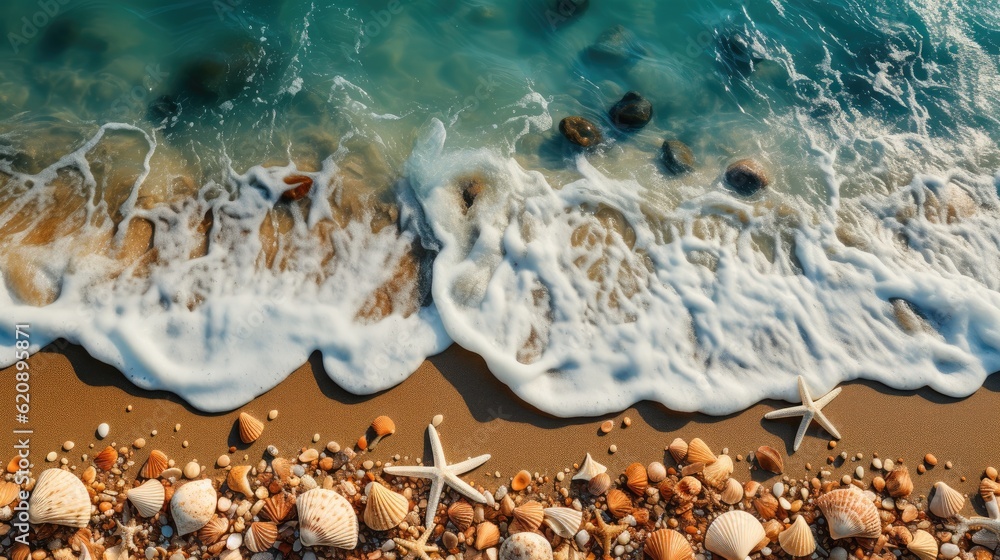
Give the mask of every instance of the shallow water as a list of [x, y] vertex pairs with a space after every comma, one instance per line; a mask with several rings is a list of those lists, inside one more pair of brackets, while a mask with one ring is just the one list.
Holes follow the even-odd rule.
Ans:
[[[816, 393], [859, 376], [904, 389], [928, 385], [947, 395], [970, 394], [1000, 365], [1000, 279], [998, 110], [1000, 106], [1000, 7], [990, 2], [931, 1], [609, 2], [358, 0], [337, 3], [221, 0], [177, 2], [13, 1], [0, 6], [9, 55], [0, 58], [0, 304], [0, 364], [14, 362], [12, 322], [31, 324], [33, 350], [60, 336], [79, 343], [143, 387], [172, 390], [203, 411], [233, 409], [278, 383], [318, 348], [330, 377], [352, 392], [369, 393], [391, 387], [453, 341], [483, 356], [493, 373], [527, 401], [557, 416], [599, 414], [648, 398], [674, 409], [726, 414], [768, 397], [797, 399], [795, 376], [804, 374]], [[606, 110], [628, 90], [640, 91], [653, 103], [653, 120], [639, 133], [616, 132]], [[726, 165], [747, 156], [762, 162], [772, 177], [771, 187], [747, 197], [724, 185]], [[607, 140], [595, 150], [575, 151], [558, 133], [558, 122], [569, 114], [598, 122]], [[686, 142], [697, 159], [693, 173], [673, 177], [658, 159], [664, 138]], [[309, 178], [309, 197], [288, 202], [281, 192]]]

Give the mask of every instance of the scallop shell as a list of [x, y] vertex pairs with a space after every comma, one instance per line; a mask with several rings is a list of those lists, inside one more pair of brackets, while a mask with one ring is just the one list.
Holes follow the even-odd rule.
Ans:
[[553, 551], [549, 542], [541, 535], [530, 533], [517, 533], [506, 539], [500, 548], [499, 553], [499, 560], [553, 560]]
[[[707, 466], [716, 461], [716, 457], [709, 447], [699, 438], [695, 438], [688, 444], [687, 459], [688, 464], [701, 462]], [[742, 558], [738, 560], [744, 560]]]
[[811, 556], [816, 549], [816, 542], [813, 534], [806, 520], [802, 515], [798, 515], [792, 525], [783, 531], [778, 536], [778, 540], [783, 550], [792, 556], [797, 557]]
[[127, 492], [126, 497], [133, 505], [141, 517], [151, 518], [158, 513], [164, 504], [165, 498], [165, 491], [163, 486], [158, 480], [150, 479], [139, 486], [132, 488]]
[[226, 518], [219, 516], [213, 516], [205, 526], [198, 530], [197, 534], [203, 545], [211, 545], [220, 541], [226, 535], [229, 530], [229, 523]]
[[599, 463], [590, 456], [589, 452], [578, 471], [571, 480], [581, 480], [587, 482], [591, 480], [599, 474], [606, 473], [607, 467]]
[[692, 476], [684, 476], [674, 487], [674, 495], [685, 501], [690, 501], [695, 499], [702, 491], [702, 484], [698, 479]]
[[378, 416], [372, 423], [371, 427], [375, 434], [380, 438], [393, 434], [397, 430], [394, 421], [388, 416]]
[[102, 470], [109, 471], [115, 464], [118, 458], [118, 453], [113, 446], [108, 446], [96, 455], [95, 454], [94, 461], [95, 465]]
[[758, 447], [755, 453], [755, 458], [761, 469], [780, 475], [783, 471], [783, 459], [777, 450], [767, 445]]
[[785, 518], [783, 507], [782, 509], [779, 502], [771, 492], [766, 492], [761, 494], [758, 498], [754, 498], [752, 502], [755, 509], [763, 519]]
[[907, 545], [907, 549], [921, 560], [936, 560], [938, 553], [938, 544], [935, 538], [925, 530], [918, 530], [913, 533], [911, 541]]
[[827, 521], [831, 537], [836, 540], [850, 537], [871, 538], [878, 538], [881, 534], [881, 523], [878, 511], [872, 502], [865, 498], [862, 493], [854, 489], [837, 489], [827, 493], [817, 499], [815, 503], [821, 510]]
[[356, 547], [358, 540], [358, 522], [356, 513], [350, 503], [341, 495], [331, 490], [314, 488], [298, 496], [296, 503], [300, 526], [300, 540], [304, 546], [330, 546], [350, 550]]
[[522, 529], [529, 532], [533, 532], [540, 527], [544, 517], [544, 508], [540, 503], [534, 500], [529, 500], [514, 508], [512, 514], [513, 517]]
[[743, 500], [744, 494], [744, 490], [743, 485], [739, 483], [736, 479], [730, 478], [724, 487], [721, 494], [721, 499], [724, 503], [732, 505], [738, 503]]
[[365, 524], [370, 528], [376, 531], [386, 531], [399, 525], [406, 515], [409, 507], [408, 501], [404, 496], [389, 489], [376, 482], [370, 482], [366, 487], [367, 502], [363, 516]]
[[264, 428], [263, 422], [244, 412], [239, 414], [238, 423], [238, 428], [241, 441], [246, 444], [252, 443], [258, 439], [262, 433]]
[[474, 518], [474, 509], [468, 502], [462, 501], [457, 501], [449, 506], [447, 513], [450, 520], [460, 531], [464, 531], [470, 527]]
[[496, 545], [499, 541], [499, 529], [493, 522], [485, 521], [476, 527], [476, 533], [474, 545], [477, 550], [483, 551]]
[[692, 547], [685, 537], [677, 531], [669, 529], [660, 529], [650, 534], [646, 540], [644, 548], [644, 552], [653, 560], [694, 560], [694, 555]]
[[202, 528], [211, 520], [217, 504], [217, 494], [209, 478], [185, 483], [176, 488], [171, 499], [171, 514], [177, 530], [177, 535], [182, 536], [194, 532]]
[[896, 468], [885, 477], [885, 487], [889, 493], [893, 498], [906, 497], [913, 491], [913, 484], [908, 470], [904, 465]]
[[243, 543], [250, 551], [256, 553], [263, 552], [271, 548], [277, 539], [278, 535], [278, 530], [277, 525], [273, 522], [266, 522], [258, 521], [250, 524], [250, 526], [244, 534]]
[[753, 515], [741, 510], [733, 510], [718, 516], [709, 526], [704, 539], [704, 545], [706, 549], [729, 560], [745, 560], [749, 554], [766, 536], [763, 526]]
[[631, 513], [634, 509], [631, 500], [627, 494], [617, 489], [613, 489], [608, 492], [606, 499], [608, 512], [616, 518], [621, 518]]
[[31, 556], [31, 551], [29, 546], [19, 542], [14, 544], [10, 551], [11, 556], [11, 560], [28, 560]]
[[290, 461], [283, 458], [279, 457], [272, 460], [271, 467], [274, 474], [283, 482], [287, 481], [292, 476], [292, 465]]
[[0, 481], [0, 507], [6, 506], [15, 500], [20, 495], [20, 487], [15, 483], [7, 481]]
[[713, 487], [719, 489], [723, 488], [726, 483], [729, 479], [734, 469], [734, 465], [732, 459], [727, 455], [721, 455], [712, 464], [707, 464], [702, 473], [703, 478]]
[[164, 453], [158, 450], [152, 450], [144, 465], [140, 470], [140, 476], [144, 478], [151, 479], [159, 477], [162, 472], [168, 467], [168, 458]]
[[600, 496], [607, 492], [612, 483], [610, 476], [606, 472], [597, 474], [593, 479], [591, 479], [588, 485], [588, 491], [595, 496]]
[[678, 437], [673, 440], [669, 445], [667, 449], [678, 464], [685, 461], [689, 450], [689, 445], [682, 439]]
[[290, 514], [295, 500], [289, 495], [282, 492], [271, 496], [265, 499], [262, 511], [268, 519], [277, 523], [283, 522]]
[[638, 496], [643, 496], [649, 484], [648, 476], [645, 467], [639, 463], [631, 463], [625, 470], [625, 474], [627, 481], [627, 485], [630, 490]]
[[76, 476], [67, 471], [55, 468], [44, 470], [37, 480], [29, 501], [29, 523], [36, 524], [48, 523], [79, 528], [86, 527], [90, 522], [91, 503], [87, 488]]
[[545, 524], [552, 529], [555, 534], [563, 538], [568, 539], [573, 538], [583, 524], [583, 513], [572, 508], [564, 507], [551, 507], [543, 510]]
[[227, 475], [227, 484], [231, 490], [241, 493], [248, 498], [254, 497], [254, 493], [249, 482], [248, 477], [251, 467], [246, 465], [239, 465], [232, 468]]
[[947, 519], [955, 517], [963, 509], [965, 502], [965, 497], [960, 493], [953, 489], [943, 482], [938, 481], [934, 485], [935, 492], [929, 503], [929, 510], [935, 515], [941, 518]]

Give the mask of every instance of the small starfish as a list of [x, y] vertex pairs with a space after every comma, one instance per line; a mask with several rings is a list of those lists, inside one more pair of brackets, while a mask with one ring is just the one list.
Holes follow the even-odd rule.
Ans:
[[630, 526], [623, 524], [607, 524], [599, 512], [595, 510], [594, 515], [597, 523], [596, 527], [590, 523], [586, 523], [586, 529], [591, 535], [600, 540], [604, 556], [604, 560], [609, 560], [613, 557], [611, 553], [613, 541], [622, 533], [628, 530]]
[[1000, 538], [1000, 519], [975, 516], [970, 518], [966, 518], [962, 516], [955, 517], [960, 523], [956, 526], [951, 526], [947, 527], [953, 532], [953, 543], [955, 543], [967, 532], [971, 529], [978, 529], [989, 532]]
[[841, 393], [841, 388], [836, 388], [814, 402], [803, 377], [798, 376], [798, 387], [802, 405], [773, 411], [765, 414], [764, 419], [773, 419], [797, 416], [803, 416], [793, 444], [793, 451], [798, 451], [808, 427], [814, 419], [819, 424], [836, 439], [842, 438], [836, 428], [822, 412], [823, 408]]
[[439, 548], [435, 545], [428, 545], [427, 542], [434, 530], [434, 526], [432, 523], [417, 540], [398, 538], [393, 538], [393, 541], [406, 552], [405, 558], [415, 558], [419, 557], [422, 560], [431, 560], [429, 553], [438, 552]]
[[470, 485], [460, 479], [459, 476], [478, 467], [490, 459], [491, 455], [486, 454], [452, 465], [447, 464], [441, 442], [435, 427], [431, 424], [428, 428], [434, 466], [392, 466], [384, 468], [384, 472], [396, 476], [430, 479], [433, 481], [428, 498], [425, 519], [425, 526], [433, 527], [439, 499], [446, 484], [461, 494], [477, 503], [486, 503], [484, 496]]
[[114, 520], [118, 526], [118, 533], [121, 535], [122, 541], [128, 551], [133, 552], [138, 552], [138, 548], [134, 540], [135, 536], [140, 532], [141, 528], [135, 524], [134, 518], [129, 519], [127, 524], [123, 524], [118, 520]]

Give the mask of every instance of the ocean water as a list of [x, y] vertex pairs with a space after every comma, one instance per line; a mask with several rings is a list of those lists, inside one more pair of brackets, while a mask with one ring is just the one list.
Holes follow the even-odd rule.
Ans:
[[[202, 411], [231, 410], [276, 385], [318, 349], [331, 378], [352, 393], [369, 394], [400, 383], [426, 358], [456, 343], [484, 357], [490, 371], [527, 402], [557, 416], [597, 415], [649, 398], [677, 411], [736, 412], [764, 398], [797, 399], [795, 378], [802, 374], [816, 393], [860, 377], [906, 390], [926, 386], [950, 396], [968, 395], [1000, 366], [1000, 4], [985, 0], [678, 1], [636, 0], [184, 0], [12, 0], [0, 7], [0, 240], [0, 366], [14, 363], [15, 324], [30, 324], [32, 352], [60, 337], [81, 345], [143, 388], [171, 390]], [[606, 109], [633, 89], [651, 100], [654, 119], [638, 133], [615, 131]], [[722, 179], [727, 164], [751, 157], [768, 169], [773, 184], [750, 197], [734, 191]], [[558, 122], [567, 115], [583, 115], [601, 126], [606, 141], [592, 150], [575, 150], [559, 135]], [[685, 142], [696, 157], [694, 172], [673, 177], [659, 160], [666, 139]], [[289, 202], [281, 194], [308, 177], [309, 196]]]

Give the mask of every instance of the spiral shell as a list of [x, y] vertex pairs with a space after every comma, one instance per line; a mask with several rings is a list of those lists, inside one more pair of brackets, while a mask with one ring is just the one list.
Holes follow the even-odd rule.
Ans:
[[543, 510], [545, 524], [549, 526], [555, 534], [563, 538], [568, 539], [573, 538], [580, 529], [583, 523], [583, 513], [573, 508], [561, 507], [551, 507]]
[[152, 450], [149, 456], [140, 471], [140, 476], [144, 478], [151, 479], [159, 477], [162, 472], [168, 468], [168, 458], [162, 451], [156, 450]]
[[609, 491], [606, 498], [607, 502], [607, 511], [616, 518], [621, 518], [631, 513], [634, 509], [631, 500], [627, 494], [618, 489], [614, 489]]
[[644, 552], [653, 560], [694, 560], [694, 553], [690, 544], [684, 536], [675, 530], [667, 529], [660, 529], [650, 534], [646, 540], [644, 548]]
[[816, 504], [821, 510], [827, 521], [831, 537], [836, 540], [850, 537], [871, 538], [878, 538], [881, 534], [881, 521], [876, 507], [858, 491], [854, 489], [838, 489], [827, 493], [816, 500]]
[[248, 498], [255, 497], [248, 479], [248, 475], [251, 471], [251, 467], [246, 465], [239, 465], [232, 468], [227, 475], [227, 484], [231, 490], [241, 493]]
[[264, 428], [263, 422], [248, 414], [243, 412], [239, 414], [238, 423], [238, 429], [241, 441], [246, 444], [252, 443], [260, 437]]
[[108, 446], [94, 457], [94, 463], [100, 470], [109, 471], [116, 464], [118, 457], [118, 453], [113, 446]]
[[743, 500], [744, 494], [744, 490], [743, 485], [739, 483], [736, 479], [730, 478], [724, 487], [721, 494], [721, 500], [727, 504], [733, 505]]
[[627, 486], [632, 492], [638, 496], [643, 496], [648, 487], [649, 481], [646, 468], [641, 463], [631, 463], [625, 470], [625, 474], [627, 482]]
[[783, 471], [783, 459], [777, 450], [767, 445], [758, 447], [755, 453], [755, 458], [761, 469], [780, 475]]
[[470, 527], [474, 518], [474, 509], [468, 502], [462, 501], [457, 501], [449, 506], [447, 513], [450, 520], [460, 531], [464, 531]]
[[716, 457], [707, 444], [699, 438], [694, 438], [688, 445], [687, 457], [686, 459], [689, 464], [698, 463], [704, 463], [706, 466], [716, 462]]
[[213, 516], [205, 526], [198, 530], [197, 534], [200, 541], [206, 545], [211, 545], [221, 540], [227, 533], [229, 529], [229, 523], [226, 518], [219, 516]]
[[210, 480], [203, 479], [185, 483], [176, 488], [171, 499], [171, 514], [179, 536], [183, 536], [201, 529], [212, 519], [217, 503], [217, 494]]
[[722, 489], [729, 479], [734, 469], [734, 465], [732, 459], [727, 455], [721, 455], [712, 464], [707, 464], [702, 472], [702, 476], [709, 485], [717, 489]]
[[921, 560], [936, 560], [938, 553], [938, 544], [935, 538], [929, 532], [922, 530], [917, 530], [912, 534], [912, 539], [907, 545], [907, 549]]
[[744, 560], [758, 543], [762, 541], [766, 536], [763, 526], [753, 515], [741, 510], [733, 510], [718, 516], [709, 526], [705, 536], [704, 545], [706, 549], [729, 560]]
[[55, 468], [44, 470], [37, 480], [29, 501], [29, 522], [36, 525], [46, 523], [79, 528], [86, 527], [90, 522], [91, 502], [87, 489], [77, 477], [67, 471]]
[[689, 446], [684, 440], [678, 437], [673, 440], [668, 446], [668, 450], [675, 461], [679, 464], [685, 461], [688, 453]]
[[797, 557], [811, 556], [816, 549], [816, 543], [815, 538], [808, 524], [802, 515], [798, 515], [793, 523], [790, 527], [779, 533], [778, 540], [783, 550], [792, 556]]
[[610, 477], [606, 472], [595, 475], [593, 479], [591, 479], [588, 485], [588, 492], [595, 496], [600, 496], [607, 492], [611, 486], [612, 482]]
[[367, 503], [363, 515], [365, 523], [368, 527], [376, 531], [386, 531], [399, 525], [406, 515], [409, 507], [408, 501], [404, 496], [389, 489], [376, 482], [371, 482], [366, 486]]
[[522, 530], [530, 532], [534, 532], [540, 527], [544, 517], [544, 507], [538, 502], [533, 500], [529, 500], [514, 508], [512, 514], [514, 519]]
[[158, 480], [150, 479], [139, 486], [128, 490], [126, 497], [128, 501], [132, 503], [141, 517], [152, 517], [158, 513], [164, 504], [165, 498], [165, 491], [162, 485]]
[[278, 530], [277, 525], [273, 522], [264, 522], [258, 521], [250, 524], [244, 536], [243, 543], [250, 551], [256, 553], [265, 551], [271, 548], [277, 539], [278, 535]]
[[356, 513], [350, 503], [342, 496], [331, 490], [315, 488], [305, 492], [297, 497], [296, 504], [298, 512], [300, 532], [300, 540], [304, 546], [330, 546], [343, 549], [352, 550], [356, 547], [358, 540], [358, 522]]
[[588, 453], [578, 471], [571, 480], [580, 480], [586, 482], [590, 481], [596, 476], [607, 472], [607, 467], [599, 463]]
[[947, 519], [952, 518], [958, 515], [964, 506], [965, 502], [965, 496], [943, 482], [938, 481], [934, 485], [935, 492], [929, 503], [929, 510], [935, 515], [941, 518]]

